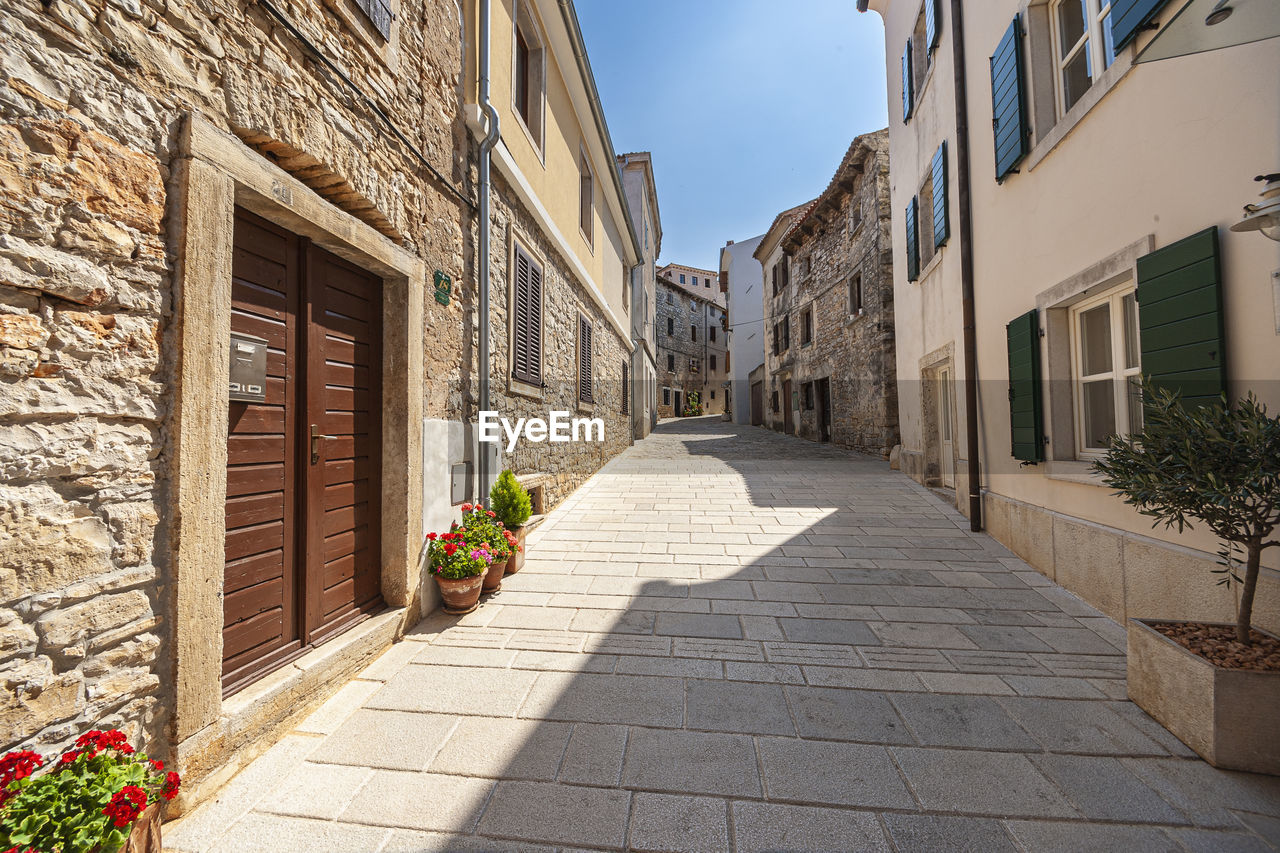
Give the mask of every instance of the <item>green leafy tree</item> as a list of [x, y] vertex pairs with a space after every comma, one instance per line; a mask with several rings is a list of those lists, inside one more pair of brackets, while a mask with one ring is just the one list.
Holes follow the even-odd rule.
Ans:
[[521, 486], [512, 472], [508, 469], [503, 471], [496, 480], [490, 491], [490, 507], [496, 514], [498, 520], [509, 530], [516, 530], [527, 522], [532, 513], [532, 504], [528, 492]]
[[[1142, 431], [1126, 437], [1113, 437], [1107, 456], [1094, 464], [1107, 483], [1141, 513], [1157, 519], [1152, 523], [1181, 531], [1198, 520], [1221, 540], [1222, 584], [1242, 583], [1237, 609], [1236, 637], [1242, 643], [1249, 646], [1252, 610], [1263, 550], [1280, 545], [1273, 535], [1280, 520], [1280, 417], [1271, 417], [1251, 392], [1234, 407], [1224, 397], [1219, 404], [1200, 407], [1182, 405], [1179, 395], [1146, 382], [1143, 387], [1144, 423]], [[1236, 572], [1239, 551], [1244, 553], [1244, 580]]]

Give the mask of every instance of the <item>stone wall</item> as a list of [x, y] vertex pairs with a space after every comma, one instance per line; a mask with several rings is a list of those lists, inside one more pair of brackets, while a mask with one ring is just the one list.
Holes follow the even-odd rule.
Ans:
[[[14, 1], [0, 12], [5, 47], [0, 58], [0, 530], [0, 660], [5, 690], [0, 702], [0, 745], [42, 748], [65, 741], [88, 726], [121, 725], [135, 741], [165, 755], [172, 694], [170, 638], [173, 588], [169, 467], [174, 447], [167, 404], [173, 377], [173, 269], [180, 259], [170, 233], [183, 189], [174, 178], [178, 135], [188, 111], [199, 111], [342, 207], [457, 278], [462, 278], [464, 210], [383, 125], [258, 4], [219, 0], [185, 4], [153, 0]], [[457, 94], [462, 57], [457, 6], [449, 2], [409, 0], [399, 3], [391, 44], [383, 45], [353, 3], [292, 4], [281, 1], [283, 13], [376, 100], [429, 161], [454, 184], [465, 185], [469, 163]], [[431, 369], [457, 374], [459, 360], [458, 323], [440, 323], [442, 311], [428, 318], [427, 357]], [[442, 417], [450, 408], [446, 394], [428, 400], [428, 411]]]
[[[831, 396], [830, 439], [835, 444], [886, 458], [898, 439], [889, 195], [887, 137], [883, 131], [856, 139], [827, 191], [782, 243], [791, 262], [791, 283], [775, 298], [767, 299], [764, 324], [767, 369], [771, 378], [765, 394], [766, 424], [782, 430], [785, 401], [780, 399], [777, 411], [771, 409], [772, 390], [781, 391], [781, 380], [790, 378], [796, 400], [793, 431], [801, 437], [820, 441], [818, 390], [806, 395], [805, 385], [827, 378]], [[774, 324], [790, 322], [790, 346], [786, 351], [772, 354]], [[861, 275], [862, 311], [851, 310], [850, 280]], [[805, 342], [804, 318], [812, 312], [812, 341]]]
[[[658, 417], [665, 418], [679, 416], [674, 407], [674, 390], [680, 390], [682, 408], [689, 392], [699, 392], [705, 414], [720, 413], [724, 408], [724, 389], [720, 387], [727, 375], [725, 369], [726, 335], [718, 320], [710, 322], [716, 329], [716, 342], [711, 342], [709, 333], [708, 306], [720, 317], [725, 311], [711, 301], [672, 283], [659, 278], [655, 311], [657, 350]], [[672, 399], [664, 405], [662, 387], [672, 388]], [[699, 370], [695, 374], [690, 368], [690, 359], [698, 360]], [[668, 370], [669, 355], [674, 357], [674, 370]], [[711, 356], [716, 358], [716, 371], [710, 369]], [[667, 335], [668, 319], [671, 319], [673, 334]], [[696, 341], [692, 338], [691, 329], [697, 327]], [[714, 401], [709, 394], [713, 389], [717, 392]]]
[[[630, 418], [622, 413], [622, 367], [631, 357], [624, 340], [505, 181], [495, 173], [492, 214], [490, 328], [492, 358], [491, 391], [493, 408], [514, 423], [516, 418], [548, 418], [553, 410], [570, 412], [573, 418], [600, 418], [605, 424], [605, 441], [560, 443], [520, 441], [512, 455], [504, 455], [504, 465], [518, 474], [544, 474], [544, 509], [552, 509], [606, 462], [631, 444]], [[510, 294], [512, 241], [516, 242], [543, 265], [543, 391], [539, 396], [512, 390], [510, 378]], [[593, 404], [581, 404], [578, 399], [577, 330], [580, 315], [585, 315], [593, 325]], [[464, 354], [464, 363], [472, 362], [478, 346], [478, 331]], [[468, 412], [474, 411], [474, 397], [468, 397]]]

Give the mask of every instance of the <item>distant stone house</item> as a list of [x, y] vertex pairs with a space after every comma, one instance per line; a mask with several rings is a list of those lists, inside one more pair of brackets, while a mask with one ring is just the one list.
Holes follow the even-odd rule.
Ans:
[[[0, 747], [51, 748], [89, 728], [113, 726], [185, 775], [180, 808], [206, 795], [287, 731], [434, 606], [436, 592], [417, 561], [426, 525], [446, 525], [456, 512], [450, 469], [476, 461], [462, 437], [476, 414], [476, 138], [465, 117], [474, 109], [476, 3], [403, 0], [394, 4], [354, 0], [288, 6], [229, 3], [48, 4], [18, 0], [0, 12], [0, 420]], [[564, 496], [631, 440], [622, 379], [631, 352], [628, 279], [639, 258], [602, 116], [548, 111], [545, 102], [596, 104], [572, 5], [549, 1], [493, 5], [508, 16], [495, 30], [495, 96], [508, 140], [525, 137], [513, 115], [528, 111], [532, 131], [574, 141], [573, 157], [546, 159], [546, 184], [523, 183], [519, 150], [494, 167], [493, 383], [495, 408], [517, 416], [554, 407], [592, 412], [606, 421], [606, 443], [550, 458], [544, 445], [520, 446], [507, 462], [522, 472], [542, 472], [548, 504]], [[515, 341], [510, 306], [538, 280], [539, 363], [546, 388], [509, 387]], [[525, 59], [538, 65], [531, 77], [512, 69], [513, 7], [527, 29]], [[569, 181], [583, 189], [565, 208], [534, 202]]]
[[711, 271], [669, 264], [659, 270], [655, 311], [658, 382], [658, 413], [661, 418], [681, 416], [692, 392], [696, 392], [704, 414], [717, 414], [726, 411], [729, 370], [727, 309], [718, 285], [718, 276]]
[[856, 137], [824, 193], [808, 205], [782, 214], [755, 252], [764, 265], [763, 324], [768, 387], [764, 418], [769, 428], [886, 457], [897, 442], [898, 428], [889, 200], [889, 168], [886, 130]]

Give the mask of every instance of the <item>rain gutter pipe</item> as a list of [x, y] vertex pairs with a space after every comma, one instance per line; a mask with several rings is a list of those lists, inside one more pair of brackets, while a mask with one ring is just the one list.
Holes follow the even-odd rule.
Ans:
[[[487, 132], [479, 147], [478, 179], [479, 253], [478, 311], [479, 315], [479, 353], [478, 410], [483, 413], [491, 409], [490, 388], [491, 371], [490, 336], [491, 222], [490, 209], [492, 150], [501, 138], [499, 117], [490, 100], [491, 32], [491, 0], [479, 0], [479, 107], [487, 122]], [[488, 491], [492, 478], [490, 448], [483, 444], [478, 447], [478, 500], [487, 503]]]

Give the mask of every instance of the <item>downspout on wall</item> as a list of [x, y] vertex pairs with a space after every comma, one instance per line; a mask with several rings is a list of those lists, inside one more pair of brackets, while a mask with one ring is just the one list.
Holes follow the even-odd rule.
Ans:
[[[491, 30], [491, 0], [480, 0], [479, 43], [479, 106], [488, 123], [488, 131], [480, 144], [478, 169], [479, 263], [478, 304], [479, 321], [478, 392], [478, 412], [491, 410], [490, 386], [491, 370], [490, 335], [491, 223], [490, 210], [492, 150], [501, 137], [499, 117], [490, 100]], [[481, 443], [478, 449], [478, 501], [487, 502], [489, 490], [495, 474], [490, 470], [493, 457], [490, 444]]]
[[970, 170], [970, 155], [964, 45], [961, 0], [950, 0], [956, 117], [957, 194], [962, 288], [962, 310], [965, 393], [969, 513], [970, 529], [975, 532], [983, 529], [981, 488], [980, 439], [979, 434], [976, 337]]

